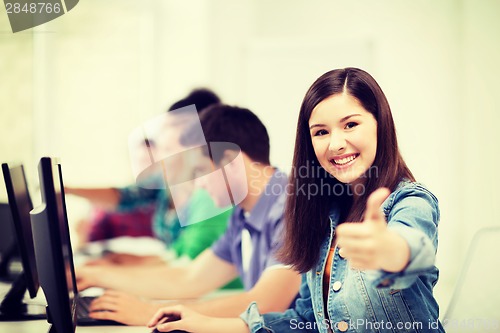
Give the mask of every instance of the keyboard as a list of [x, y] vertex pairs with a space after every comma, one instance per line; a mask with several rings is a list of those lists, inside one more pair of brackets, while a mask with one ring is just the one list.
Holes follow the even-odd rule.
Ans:
[[101, 326], [120, 325], [124, 325], [124, 324], [111, 320], [105, 320], [90, 318], [89, 313], [90, 303], [97, 297], [86, 296], [84, 297], [78, 297], [76, 307], [77, 325], [82, 326]]

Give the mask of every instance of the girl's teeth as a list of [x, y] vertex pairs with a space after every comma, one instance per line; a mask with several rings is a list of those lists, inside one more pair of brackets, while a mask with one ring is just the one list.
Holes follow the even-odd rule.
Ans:
[[334, 159], [334, 163], [339, 165], [343, 165], [350, 162], [350, 161], [354, 160], [357, 156], [358, 155], [351, 155], [351, 156], [337, 160]]

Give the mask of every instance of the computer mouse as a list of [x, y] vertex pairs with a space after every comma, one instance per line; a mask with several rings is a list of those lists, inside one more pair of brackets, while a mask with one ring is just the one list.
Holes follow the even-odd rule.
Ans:
[[[172, 331], [169, 331], [169, 333], [188, 333], [188, 332], [180, 330], [176, 330]], [[154, 333], [164, 333], [159, 331], [156, 328], [151, 332]]]
[[[180, 316], [178, 316], [174, 315], [174, 316], [163, 317], [163, 318], [159, 320], [159, 324], [162, 323], [170, 322], [180, 320]], [[188, 332], [181, 330], [176, 330], [172, 331], [169, 331], [169, 333], [188, 333]], [[151, 332], [154, 333], [163, 333], [156, 329], [156, 328]]]

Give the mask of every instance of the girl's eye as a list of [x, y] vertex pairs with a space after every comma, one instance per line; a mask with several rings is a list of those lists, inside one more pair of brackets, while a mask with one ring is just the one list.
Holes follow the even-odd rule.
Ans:
[[358, 124], [355, 122], [350, 122], [346, 124], [345, 129], [351, 129], [357, 126]]
[[321, 129], [317, 131], [316, 131], [313, 136], [322, 136], [328, 134], [328, 133], [325, 129]]

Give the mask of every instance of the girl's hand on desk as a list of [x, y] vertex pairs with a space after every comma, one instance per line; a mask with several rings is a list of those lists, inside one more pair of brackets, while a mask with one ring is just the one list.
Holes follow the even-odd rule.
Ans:
[[[248, 327], [242, 319], [238, 318], [218, 318], [202, 315], [182, 305], [177, 305], [159, 309], [147, 325], [151, 329], [155, 328], [161, 332], [168, 332], [174, 330], [180, 330], [195, 333], [248, 333], [249, 331]], [[168, 318], [174, 318], [174, 321], [168, 321]]]
[[138, 326], [145, 326], [153, 315], [155, 314], [162, 305], [148, 302], [122, 292], [107, 290], [102, 296], [96, 299], [91, 303], [89, 316], [94, 319], [111, 320], [119, 322], [127, 325]]

